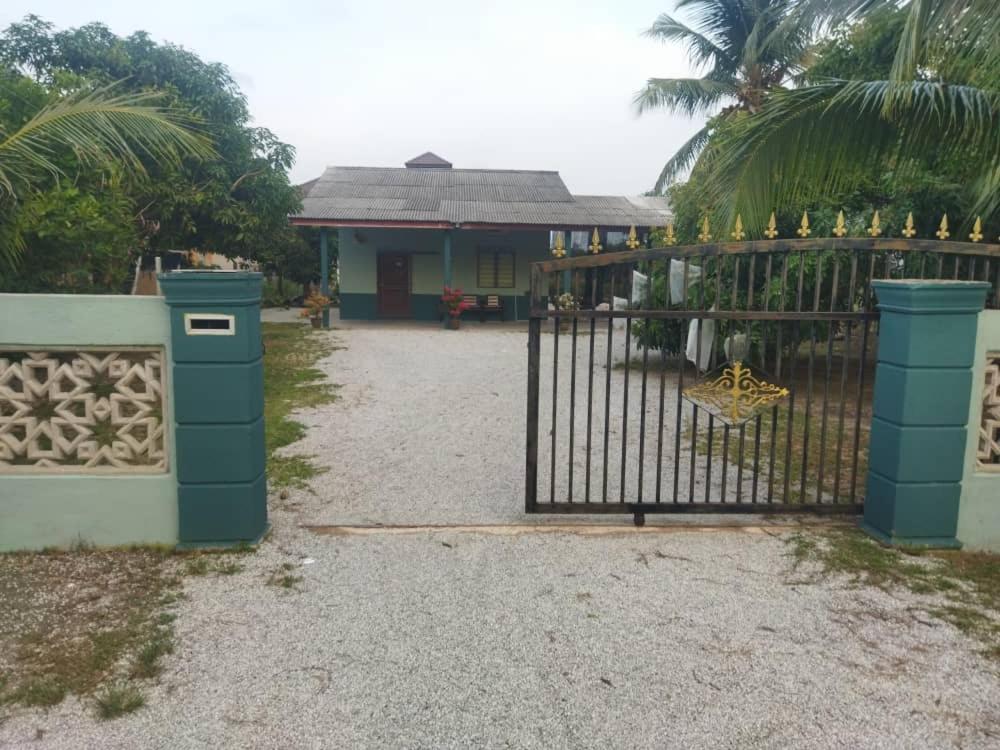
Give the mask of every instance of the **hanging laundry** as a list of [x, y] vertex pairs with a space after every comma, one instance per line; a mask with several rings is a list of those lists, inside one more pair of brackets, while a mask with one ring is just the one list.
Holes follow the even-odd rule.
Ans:
[[[709, 366], [714, 345], [715, 331], [715, 319], [701, 319], [699, 328], [699, 320], [692, 319], [689, 324], [686, 348], [686, 356], [689, 361], [695, 364], [696, 368], [703, 373]], [[714, 312], [716, 308], [714, 304], [710, 311]]]
[[[672, 259], [670, 263], [669, 294], [669, 298], [668, 303], [678, 305], [685, 303], [684, 294], [684, 261]], [[688, 280], [688, 289], [700, 281], [702, 274], [702, 270], [700, 266], [694, 265], [689, 263], [687, 276]]]

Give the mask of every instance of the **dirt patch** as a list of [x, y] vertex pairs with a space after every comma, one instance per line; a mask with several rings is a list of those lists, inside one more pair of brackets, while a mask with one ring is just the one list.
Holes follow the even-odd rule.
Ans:
[[0, 655], [0, 704], [56, 705], [69, 693], [88, 696], [111, 679], [149, 678], [158, 674], [160, 657], [172, 651], [172, 615], [165, 608], [178, 597], [179, 580], [175, 562], [166, 551], [152, 549], [129, 550], [92, 550], [38, 554], [9, 554], [0, 556]]

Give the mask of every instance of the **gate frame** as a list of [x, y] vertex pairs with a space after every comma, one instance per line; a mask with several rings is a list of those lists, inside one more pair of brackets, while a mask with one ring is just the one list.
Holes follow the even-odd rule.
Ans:
[[[531, 267], [530, 315], [529, 320], [525, 492], [525, 512], [529, 514], [632, 514], [636, 525], [644, 525], [646, 513], [736, 513], [777, 514], [800, 513], [861, 515], [864, 507], [863, 500], [849, 503], [775, 503], [633, 502], [538, 502], [538, 440], [542, 321], [573, 320], [575, 333], [578, 320], [625, 318], [642, 318], [648, 320], [685, 319], [718, 319], [758, 321], [849, 321], [877, 325], [880, 317], [869, 288], [864, 289], [864, 309], [857, 312], [794, 312], [678, 310], [550, 310], [542, 306], [542, 274], [592, 269], [639, 262], [737, 255], [840, 251], [898, 253], [919, 252], [958, 256], [981, 257], [998, 260], [992, 294], [993, 303], [1000, 305], [1000, 244], [918, 239], [871, 237], [838, 237], [834, 238], [753, 240], [628, 250], [561, 258], [533, 263]], [[957, 278], [958, 262], [956, 258], [955, 271]], [[866, 284], [875, 279], [873, 273]]]

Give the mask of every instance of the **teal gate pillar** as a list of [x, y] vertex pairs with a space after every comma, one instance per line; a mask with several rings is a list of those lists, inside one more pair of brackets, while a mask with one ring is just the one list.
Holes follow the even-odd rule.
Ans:
[[978, 318], [990, 286], [986, 282], [874, 280], [873, 285], [881, 312], [863, 528], [881, 541], [902, 545], [957, 547], [956, 532], [970, 404]]
[[182, 546], [223, 545], [256, 541], [267, 529], [264, 426], [263, 415], [263, 370], [260, 320], [261, 274], [252, 272], [184, 271], [160, 274], [160, 284], [170, 309], [179, 515], [179, 539]]

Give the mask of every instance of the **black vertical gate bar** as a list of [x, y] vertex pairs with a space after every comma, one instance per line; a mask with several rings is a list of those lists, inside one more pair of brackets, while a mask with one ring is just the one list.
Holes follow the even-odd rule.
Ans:
[[[683, 388], [683, 380], [685, 363], [683, 335], [679, 334], [677, 391], [676, 396], [676, 415], [673, 486], [673, 502], [677, 503], [679, 499], [679, 478], [681, 443]], [[685, 257], [683, 261], [683, 275], [682, 310], [688, 310], [689, 258]]]
[[[608, 327], [606, 361], [606, 382], [604, 428], [603, 445], [602, 497], [602, 502], [607, 503], [608, 471], [609, 444], [610, 401], [611, 397], [611, 378], [614, 317], [608, 317]], [[613, 266], [610, 272], [610, 285], [609, 304], [612, 311], [615, 292], [614, 286], [615, 274]]]
[[[832, 502], [839, 502], [840, 481], [845, 417], [845, 400], [854, 321], [849, 321], [845, 332], [844, 349], [842, 356], [842, 368], [840, 389], [836, 455], [834, 472], [835, 472]], [[851, 253], [851, 267], [846, 306], [846, 311], [852, 311], [854, 307], [854, 300], [857, 271], [857, 253]]]
[[570, 404], [568, 454], [569, 455], [567, 501], [573, 503], [573, 488], [575, 456], [575, 407], [577, 351], [578, 318], [574, 317], [572, 321], [571, 361], [570, 384]]
[[622, 413], [621, 455], [620, 478], [620, 502], [625, 503], [626, 479], [628, 410], [630, 372], [631, 368], [631, 352], [630, 348], [631, 340], [630, 328], [631, 324], [631, 317], [626, 315], [626, 322], [624, 334], [625, 338], [625, 360]]
[[[644, 321], [643, 364], [641, 390], [640, 430], [639, 441], [638, 488], [637, 501], [642, 502], [643, 496], [645, 445], [648, 366], [649, 345], [651, 320], [647, 317]], [[652, 309], [652, 275], [650, 266], [643, 266], [646, 277], [646, 293], [643, 302], [645, 309]]]
[[[696, 406], [692, 411], [692, 428], [691, 451], [689, 471], [689, 502], [694, 502], [697, 450], [698, 415], [699, 410]], [[707, 280], [706, 256], [702, 253], [699, 264], [700, 271], [699, 298], [698, 306], [700, 311], [705, 312], [705, 287]], [[696, 326], [696, 344], [695, 373], [698, 378], [701, 366], [702, 344], [702, 333], [703, 319], [699, 316]], [[681, 356], [686, 358], [686, 349]]]
[[[810, 323], [810, 348], [807, 377], [806, 403], [804, 417], [802, 459], [800, 490], [800, 502], [805, 502], [807, 495], [806, 489], [808, 473], [810, 437], [811, 438], [810, 426], [812, 399], [814, 383], [814, 371], [817, 340], [816, 331], [816, 320], [812, 319]], [[814, 289], [813, 312], [818, 314], [823, 274], [823, 255], [819, 254], [817, 260], [817, 266]]]
[[[758, 503], [758, 490], [760, 467], [760, 435], [762, 423], [762, 414], [758, 413], [755, 418], [754, 447], [754, 465], [752, 487], [752, 503]], [[771, 253], [767, 257], [762, 308], [766, 312], [768, 308], [768, 294], [770, 285], [771, 269]], [[760, 367], [765, 368], [766, 333], [767, 323], [762, 320], [760, 324], [761, 338], [761, 350], [759, 354]], [[754, 287], [753, 273], [749, 284]], [[752, 340], [748, 336], [748, 343]]]
[[[712, 458], [714, 439], [714, 415], [710, 412], [708, 416], [707, 439], [705, 493], [705, 503], [710, 502], [711, 496]], [[717, 254], [713, 265], [715, 272], [715, 285], [714, 306], [717, 311], [721, 309], [721, 277], [723, 256]], [[720, 321], [716, 321], [715, 325], [716, 329], [712, 340], [709, 361], [709, 371], [714, 370], [716, 365], [717, 347], [716, 341], [719, 337], [721, 329]]]
[[[527, 411], [526, 428], [526, 476], [525, 511], [532, 514], [537, 508], [537, 475], [539, 420], [540, 341], [541, 337], [541, 319], [532, 315], [529, 320], [528, 355]], [[540, 275], [534, 266], [531, 271], [530, 294], [530, 308], [536, 308], [540, 295]]]
[[[593, 396], [595, 343], [596, 333], [596, 318], [592, 317], [589, 322], [589, 356], [587, 398], [587, 424], [585, 502], [589, 504], [591, 497], [591, 462], [592, 440]], [[588, 269], [591, 281], [591, 310], [596, 309], [597, 291], [597, 277], [602, 269]]]
[[[774, 406], [771, 412], [771, 421], [769, 455], [768, 486], [767, 503], [773, 503], [775, 465], [777, 441], [778, 406]], [[779, 312], [784, 312], [789, 253], [786, 253], [783, 257], [779, 297]], [[776, 352], [775, 357], [775, 377], [780, 380], [781, 370], [782, 322], [778, 322], [775, 337]]]
[[[555, 502], [556, 457], [557, 435], [557, 413], [559, 337], [561, 322], [558, 309], [555, 309], [553, 320], [553, 358], [551, 428], [550, 432], [551, 442], [550, 500], [550, 504]], [[556, 297], [558, 297], [558, 286], [557, 291]]]
[[[861, 349], [858, 360], [858, 368], [856, 408], [853, 443], [853, 452], [851, 473], [850, 502], [855, 503], [857, 494], [857, 481], [861, 423], [861, 413], [863, 409], [865, 374], [870, 321], [866, 318], [862, 324], [862, 336]], [[875, 261], [875, 252], [871, 251], [869, 261], [869, 270], [863, 294], [862, 311], [869, 312], [872, 292], [871, 283], [874, 277]]]
[[[786, 444], [784, 468], [784, 489], [783, 502], [788, 504], [790, 496], [790, 483], [792, 471], [792, 447], [794, 428], [794, 413], [796, 390], [794, 379], [798, 366], [798, 352], [801, 345], [801, 321], [795, 321], [793, 342], [789, 357], [790, 361], [788, 365], [790, 390], [786, 436]], [[798, 276], [796, 298], [796, 312], [802, 312], [802, 301], [804, 277], [804, 252], [800, 251], [798, 255]]]
[[[737, 460], [736, 495], [736, 503], [742, 503], [745, 438], [745, 423], [740, 423], [739, 428], [739, 439]], [[734, 278], [731, 307], [734, 312], [738, 307], [738, 295], [741, 263], [738, 255], [735, 259]], [[735, 336], [738, 328], [735, 322], [730, 327], [731, 347], [735, 350]], [[749, 338], [745, 343], [749, 348]], [[732, 358], [732, 350], [729, 357]]]
[[[829, 320], [827, 324], [828, 330], [827, 350], [826, 359], [826, 375], [824, 383], [824, 391], [821, 415], [819, 466], [817, 484], [818, 491], [817, 502], [823, 502], [826, 441], [828, 418], [828, 405], [832, 375], [833, 349], [833, 334], [836, 323]], [[830, 313], [834, 312], [836, 308], [837, 289], [839, 284], [839, 259], [835, 254], [830, 299]]]
[[[663, 436], [664, 430], [665, 395], [666, 383], [666, 322], [664, 322], [664, 341], [660, 351], [660, 372], [658, 416], [656, 478], [656, 487], [655, 502], [660, 504], [662, 497]], [[666, 294], [669, 295], [669, 270], [671, 261], [668, 257], [665, 261]]]

